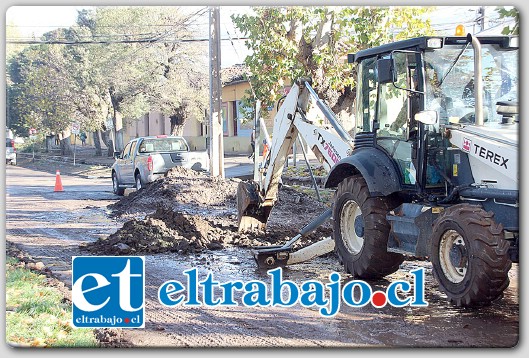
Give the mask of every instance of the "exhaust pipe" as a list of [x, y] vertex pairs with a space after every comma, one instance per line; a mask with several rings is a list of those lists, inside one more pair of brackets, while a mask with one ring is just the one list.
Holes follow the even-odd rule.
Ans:
[[469, 33], [467, 35], [467, 41], [471, 43], [473, 48], [474, 54], [474, 78], [475, 76], [474, 85], [475, 107], [475, 125], [481, 126], [484, 124], [483, 109], [483, 87], [482, 70], [482, 66], [481, 45], [479, 41], [476, 37]]

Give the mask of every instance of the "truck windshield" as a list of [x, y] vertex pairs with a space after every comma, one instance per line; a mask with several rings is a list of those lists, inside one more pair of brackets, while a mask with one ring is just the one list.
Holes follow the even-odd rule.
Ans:
[[[468, 46], [463, 52], [465, 45], [447, 45], [440, 49], [425, 53], [424, 57], [426, 66], [425, 110], [438, 110], [441, 123], [473, 121], [472, 116], [475, 112], [474, 83], [474, 54], [472, 46]], [[501, 101], [518, 101], [518, 50], [500, 48], [498, 45], [482, 45], [482, 67], [484, 118], [484, 122], [501, 122], [501, 116], [496, 113], [496, 102]], [[460, 55], [456, 63], [454, 60]]]
[[187, 151], [188, 149], [186, 142], [180, 138], [172, 138], [169, 137], [165, 138], [151, 138], [143, 140], [139, 148], [139, 153], [165, 152], [166, 151]]

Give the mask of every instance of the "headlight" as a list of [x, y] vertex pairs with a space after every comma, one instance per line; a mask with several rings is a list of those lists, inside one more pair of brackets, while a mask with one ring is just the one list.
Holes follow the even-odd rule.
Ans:
[[442, 48], [442, 39], [440, 38], [430, 38], [427, 40], [426, 47], [430, 49], [435, 49]]
[[512, 37], [510, 38], [509, 39], [509, 48], [519, 48], [519, 37]]

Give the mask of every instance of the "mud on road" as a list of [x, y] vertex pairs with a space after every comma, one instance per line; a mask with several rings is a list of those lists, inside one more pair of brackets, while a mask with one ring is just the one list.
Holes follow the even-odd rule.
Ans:
[[[331, 318], [323, 318], [316, 309], [296, 306], [288, 308], [272, 307], [163, 307], [158, 301], [157, 290], [167, 279], [185, 281], [184, 270], [196, 267], [202, 276], [211, 271], [217, 281], [240, 280], [268, 280], [269, 276], [257, 268], [249, 247], [256, 245], [283, 243], [328, 206], [285, 186], [280, 191], [279, 202], [272, 213], [266, 235], [241, 234], [237, 232], [235, 196], [237, 180], [213, 179], [196, 173], [179, 170], [137, 192], [121, 198], [111, 194], [111, 179], [96, 180], [64, 176], [65, 193], [53, 193], [53, 175], [10, 167], [7, 173], [7, 239], [45, 264], [59, 278], [69, 286], [71, 278], [71, 257], [78, 255], [144, 255], [146, 259], [146, 329], [115, 331], [113, 336], [134, 346], [151, 347], [513, 347], [519, 336], [518, 264], [510, 271], [511, 283], [503, 298], [490, 306], [479, 309], [459, 309], [449, 305], [432, 277], [431, 266], [428, 261], [405, 261], [400, 270], [383, 280], [372, 282], [373, 289], [384, 289], [391, 281], [410, 278], [410, 271], [416, 268], [426, 269], [426, 296], [429, 306], [421, 308], [395, 308], [388, 306], [378, 310], [369, 305], [359, 309], [343, 306], [338, 314]], [[283, 277], [298, 283], [309, 279], [327, 282], [332, 272], [341, 272], [344, 283], [349, 280], [333, 253], [305, 263], [285, 268]], [[328, 225], [299, 245], [305, 245], [322, 236], [331, 235]]]
[[[132, 219], [126, 222], [122, 228], [107, 238], [99, 240], [87, 246], [87, 250], [95, 254], [131, 254], [177, 252], [181, 254], [196, 253], [207, 249], [216, 250], [232, 247], [250, 247], [282, 243], [287, 238], [294, 236], [312, 219], [316, 217], [326, 209], [326, 205], [312, 197], [285, 186], [280, 191], [278, 203], [273, 209], [265, 233], [239, 233], [237, 224], [236, 195], [238, 179], [212, 178], [207, 175], [190, 169], [177, 167], [170, 170], [166, 177], [149, 184], [138, 192], [134, 192], [109, 206], [112, 216]], [[330, 225], [327, 223], [299, 242], [298, 247], [303, 247], [317, 240], [323, 236], [331, 236]]]

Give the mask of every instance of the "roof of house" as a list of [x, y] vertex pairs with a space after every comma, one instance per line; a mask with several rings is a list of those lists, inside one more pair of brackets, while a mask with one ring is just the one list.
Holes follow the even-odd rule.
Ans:
[[242, 64], [237, 64], [226, 68], [221, 69], [221, 81], [223, 86], [244, 81], [247, 81], [247, 75], [246, 77], [247, 69], [246, 65]]

